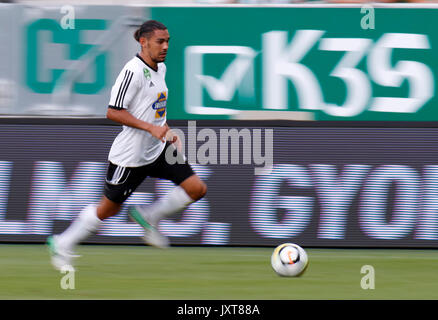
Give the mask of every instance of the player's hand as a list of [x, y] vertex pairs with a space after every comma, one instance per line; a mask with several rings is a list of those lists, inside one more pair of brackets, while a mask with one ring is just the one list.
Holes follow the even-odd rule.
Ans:
[[166, 123], [166, 125], [164, 126], [153, 126], [150, 130], [150, 134], [154, 137], [164, 142], [166, 141], [166, 134], [169, 130], [169, 128]]
[[166, 136], [166, 140], [172, 144], [174, 144], [177, 149], [177, 150], [181, 152], [182, 148], [181, 140], [180, 139], [177, 134], [175, 134], [171, 129], [167, 132]]

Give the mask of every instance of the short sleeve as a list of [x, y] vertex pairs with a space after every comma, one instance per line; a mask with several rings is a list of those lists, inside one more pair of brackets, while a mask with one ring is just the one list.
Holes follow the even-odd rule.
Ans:
[[123, 69], [117, 78], [115, 83], [112, 88], [110, 100], [109, 104], [109, 108], [119, 109], [128, 109], [129, 106], [132, 100], [137, 93], [138, 89], [136, 78], [134, 72], [128, 69]]

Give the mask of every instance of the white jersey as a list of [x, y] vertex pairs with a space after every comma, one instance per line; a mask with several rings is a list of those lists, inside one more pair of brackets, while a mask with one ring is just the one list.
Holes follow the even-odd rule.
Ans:
[[[120, 109], [126, 109], [135, 117], [143, 121], [159, 126], [163, 126], [166, 122], [166, 109], [168, 90], [165, 81], [166, 67], [164, 63], [159, 63], [157, 71], [148, 66], [138, 54], [124, 66], [111, 90], [111, 96], [109, 104], [109, 108]], [[117, 165], [125, 167], [139, 167], [153, 162], [161, 153], [165, 147], [165, 143], [152, 136], [149, 132], [131, 127], [127, 126], [123, 126], [123, 130], [118, 134], [113, 143], [109, 153], [108, 160]]]

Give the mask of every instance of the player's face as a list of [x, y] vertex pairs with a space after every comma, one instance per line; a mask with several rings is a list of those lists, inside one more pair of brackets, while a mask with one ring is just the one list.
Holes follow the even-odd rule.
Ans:
[[164, 62], [166, 57], [169, 44], [170, 37], [167, 29], [165, 30], [155, 30], [150, 36], [146, 43], [146, 48], [150, 57], [155, 63]]

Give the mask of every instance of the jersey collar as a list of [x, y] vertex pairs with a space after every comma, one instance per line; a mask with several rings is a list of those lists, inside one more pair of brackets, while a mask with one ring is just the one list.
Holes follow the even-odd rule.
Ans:
[[158, 67], [157, 65], [157, 69], [153, 68], [149, 65], [148, 65], [146, 61], [144, 61], [144, 60], [137, 52], [136, 57], [138, 58], [147, 66], [151, 69], [156, 72], [158, 71]]

